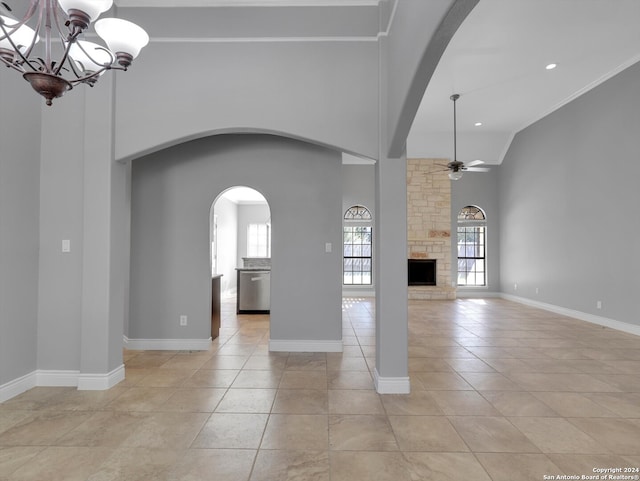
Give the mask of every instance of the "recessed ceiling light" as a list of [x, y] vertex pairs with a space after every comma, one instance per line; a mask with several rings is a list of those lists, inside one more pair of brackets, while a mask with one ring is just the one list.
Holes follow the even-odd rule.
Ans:
[[544, 67], [548, 70], [551, 70], [556, 68], [557, 66], [557, 64], [555, 63], [551, 63], [545, 66], [547, 67]]
[[474, 125], [477, 127], [484, 125], [481, 123], [483, 122], [476, 122]]

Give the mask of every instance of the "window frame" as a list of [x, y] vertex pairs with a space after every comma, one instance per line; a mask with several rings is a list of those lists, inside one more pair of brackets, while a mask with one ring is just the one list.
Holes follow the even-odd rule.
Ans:
[[[343, 218], [342, 264], [342, 285], [346, 287], [372, 287], [374, 283], [373, 255], [374, 251], [373, 226], [373, 217], [369, 209], [364, 206], [359, 204], [354, 204], [345, 211]], [[362, 234], [357, 232], [358, 229], [366, 229], [364, 237], [368, 236], [369, 242], [354, 243], [354, 242], [347, 243], [347, 236], [353, 236], [357, 234]], [[361, 247], [359, 255], [345, 255], [349, 246], [352, 250], [357, 246]], [[347, 270], [346, 267], [349, 262], [357, 263], [358, 260], [361, 268]], [[369, 255], [363, 255], [362, 250], [362, 246], [368, 246]], [[358, 274], [360, 278], [360, 282], [353, 282], [354, 275]], [[347, 282], [347, 274], [351, 274], [351, 282]], [[364, 264], [368, 264], [368, 269], [363, 268]], [[362, 281], [368, 277], [368, 282]]]
[[[473, 205], [467, 205], [461, 209], [458, 213], [456, 229], [456, 256], [457, 261], [456, 278], [456, 286], [463, 288], [485, 288], [488, 286], [487, 243], [487, 223], [485, 211], [480, 207]], [[471, 246], [474, 251], [476, 251], [476, 255], [460, 255], [460, 236], [463, 232], [466, 236], [469, 232], [478, 237], [478, 241], [469, 243], [465, 241], [462, 245], [466, 254], [468, 251], [467, 246]], [[475, 209], [476, 213], [473, 217], [469, 218], [469, 214], [464, 214], [465, 209]], [[473, 274], [476, 282], [472, 283], [467, 282], [470, 274]], [[472, 261], [474, 266], [471, 270], [467, 268], [469, 261]], [[477, 282], [477, 277], [481, 272], [482, 278], [482, 283]], [[477, 268], [478, 261], [482, 261], [482, 269]], [[465, 283], [460, 284], [461, 274], [464, 276]], [[461, 261], [464, 262], [465, 269], [461, 271]], [[477, 250], [481, 250], [482, 255], [477, 254]]]
[[[271, 242], [270, 223], [247, 223], [246, 242], [246, 247], [247, 257], [265, 257], [267, 258], [271, 256]], [[255, 245], [252, 245], [253, 238], [251, 230], [254, 225], [258, 229], [255, 238]], [[266, 250], [265, 255], [260, 255], [262, 246]], [[261, 246], [260, 237], [264, 235], [264, 244]], [[260, 227], [264, 227], [264, 232], [261, 236], [260, 231]], [[251, 250], [255, 246], [256, 251]], [[253, 252], [259, 252], [256, 254]]]

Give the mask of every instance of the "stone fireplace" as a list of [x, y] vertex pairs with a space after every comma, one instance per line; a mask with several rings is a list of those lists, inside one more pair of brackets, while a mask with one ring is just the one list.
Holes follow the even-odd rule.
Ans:
[[452, 282], [451, 235], [451, 184], [446, 166], [450, 159], [407, 159], [407, 189], [408, 259], [436, 259], [436, 285], [409, 285], [408, 290], [408, 299], [427, 299], [440, 300], [456, 298], [456, 290]]

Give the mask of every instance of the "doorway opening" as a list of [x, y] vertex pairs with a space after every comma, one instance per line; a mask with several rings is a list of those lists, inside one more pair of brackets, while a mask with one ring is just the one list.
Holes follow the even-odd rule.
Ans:
[[[210, 262], [212, 278], [212, 332], [221, 325], [237, 323], [240, 315], [247, 322], [268, 320], [270, 309], [271, 244], [271, 213], [269, 205], [265, 197], [255, 189], [244, 186], [235, 186], [224, 191], [213, 202], [210, 211]], [[220, 306], [215, 306], [217, 297]]]

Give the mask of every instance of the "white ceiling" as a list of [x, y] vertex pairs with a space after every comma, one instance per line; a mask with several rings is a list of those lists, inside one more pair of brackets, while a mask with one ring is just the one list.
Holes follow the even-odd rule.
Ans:
[[[450, 157], [452, 153], [453, 106], [450, 97], [454, 92], [462, 95], [457, 102], [458, 160], [467, 161], [477, 159], [499, 164], [514, 134], [620, 71], [640, 60], [640, 0], [480, 0], [451, 41], [426, 91], [408, 139], [407, 148], [409, 157]], [[549, 62], [559, 65], [553, 70], [544, 69]], [[482, 122], [483, 126], [475, 127], [474, 122]]]
[[267, 202], [264, 196], [257, 191], [248, 187], [241, 186], [237, 187], [234, 187], [225, 191], [219, 196], [237, 204], [263, 204]]

